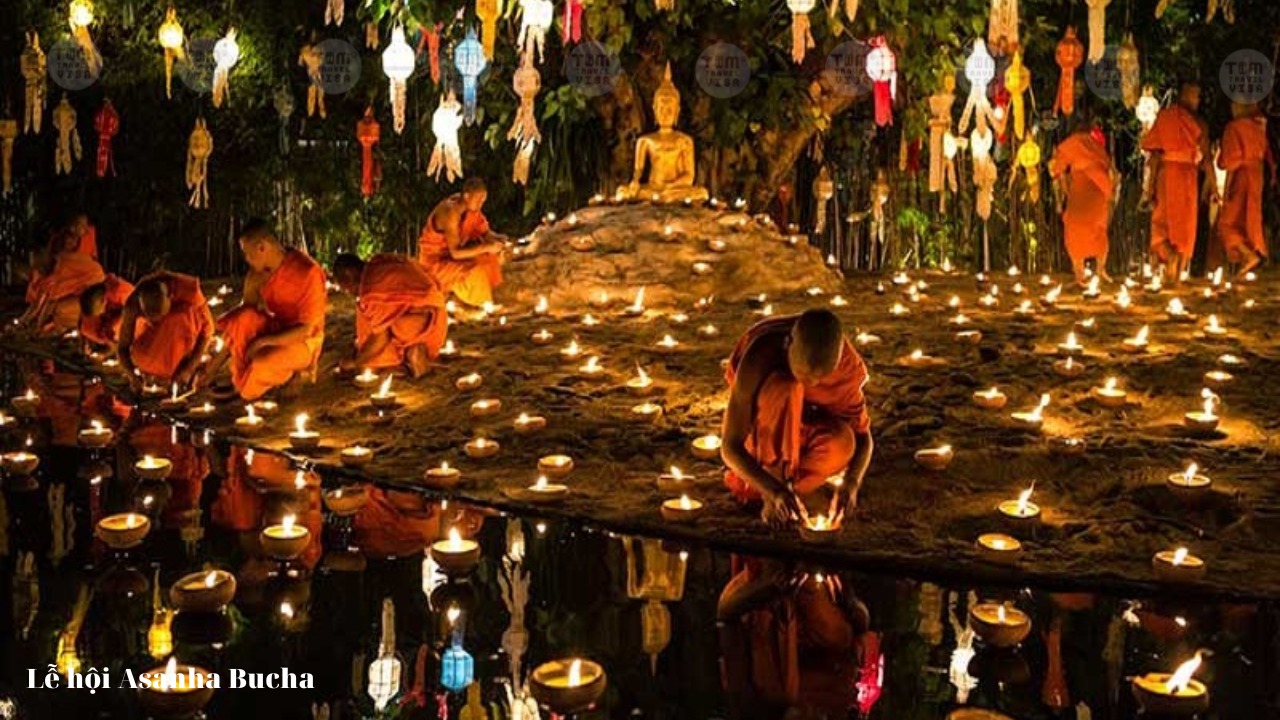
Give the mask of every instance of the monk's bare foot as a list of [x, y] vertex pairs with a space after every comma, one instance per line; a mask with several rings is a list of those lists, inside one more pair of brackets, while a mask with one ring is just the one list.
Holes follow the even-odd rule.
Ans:
[[406, 353], [405, 361], [410, 379], [418, 379], [425, 375], [430, 369], [430, 360], [424, 345], [416, 345], [409, 348]]
[[1099, 272], [1097, 277], [1100, 277], [1102, 281], [1108, 283], [1112, 283], [1113, 279], [1105, 272]]
[[1246, 275], [1254, 270], [1260, 265], [1262, 264], [1263, 259], [1260, 255], [1254, 254], [1248, 259], [1240, 269], [1237, 275], [1237, 279], [1243, 279]]

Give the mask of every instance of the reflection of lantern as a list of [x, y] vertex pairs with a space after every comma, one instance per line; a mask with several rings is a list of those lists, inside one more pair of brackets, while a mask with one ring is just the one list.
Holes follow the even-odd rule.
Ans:
[[183, 47], [185, 42], [185, 33], [176, 16], [176, 10], [171, 6], [167, 11], [164, 21], [159, 29], [158, 38], [160, 44], [164, 50], [166, 83], [166, 97], [171, 99], [171, 80], [174, 61], [184, 57]]
[[[662, 541], [654, 539], [622, 538], [627, 561], [627, 592], [629, 598], [675, 602], [682, 599], [687, 569], [687, 561], [682, 553], [671, 553], [662, 548]], [[636, 553], [637, 543], [640, 549], [639, 558]]]
[[866, 65], [867, 74], [873, 83], [875, 103], [875, 121], [878, 126], [892, 125], [892, 104], [896, 96], [896, 83], [897, 79], [896, 58], [883, 35], [870, 39], [871, 51], [867, 54]]
[[451, 91], [445, 94], [432, 117], [432, 131], [437, 139], [428, 165], [427, 174], [438, 180], [441, 173], [445, 173], [448, 182], [452, 182], [462, 175], [462, 163], [458, 138], [458, 131], [463, 122], [461, 107]]
[[1132, 33], [1127, 33], [1125, 39], [1117, 53], [1116, 64], [1120, 74], [1122, 95], [1125, 106], [1131, 110], [1136, 106], [1140, 98], [1141, 65], [1139, 51], [1134, 41]]
[[1084, 56], [1084, 45], [1078, 38], [1074, 27], [1069, 26], [1063, 39], [1058, 43], [1055, 55], [1056, 60], [1061, 70], [1060, 80], [1053, 110], [1055, 116], [1059, 111], [1068, 116], [1074, 114], [1075, 90], [1075, 73], [1083, 62]]
[[669, 645], [671, 638], [671, 619], [667, 607], [661, 602], [657, 600], [650, 600], [641, 608], [642, 649], [650, 657], [651, 673], [656, 674], [656, 666], [659, 654]]
[[463, 88], [464, 122], [469, 125], [474, 122], [477, 103], [478, 78], [488, 65], [483, 47], [477, 39], [474, 28], [467, 31], [465, 39], [456, 46], [454, 56], [455, 66], [462, 76], [463, 82]]
[[460, 643], [456, 642], [443, 652], [441, 663], [441, 685], [452, 692], [458, 692], [464, 689], [474, 681], [474, 661], [471, 655], [461, 647]]
[[808, 49], [814, 47], [814, 40], [811, 33], [808, 13], [816, 6], [816, 0], [787, 0], [787, 5], [792, 14], [792, 59], [798, 64], [803, 62]]
[[162, 608], [155, 611], [153, 615], [153, 620], [147, 632], [147, 641], [148, 653], [152, 658], [161, 659], [171, 655], [174, 648], [171, 627], [173, 616], [172, 610]]
[[58, 638], [56, 653], [56, 665], [58, 672], [64, 675], [68, 675], [72, 672], [78, 672], [82, 664], [76, 650], [77, 632], [62, 631]]
[[376, 711], [381, 712], [399, 692], [402, 668], [401, 663], [395, 653], [395, 622], [394, 605], [390, 597], [383, 600], [381, 623], [381, 636], [378, 655], [370, 665], [367, 673], [368, 681], [367, 692], [374, 703]]
[[95, 21], [93, 3], [89, 0], [72, 0], [69, 8], [68, 19], [71, 32], [78, 45], [82, 48], [90, 74], [96, 76], [101, 69], [102, 59], [93, 41], [88, 29]]
[[231, 28], [224, 37], [218, 40], [214, 46], [213, 55], [215, 62], [215, 67], [213, 79], [213, 105], [220, 108], [224, 98], [229, 95], [228, 86], [228, 77], [230, 71], [238, 61], [240, 54], [240, 49], [236, 39], [236, 29]]
[[406, 82], [414, 70], [414, 53], [405, 40], [404, 29], [400, 24], [393, 29], [391, 42], [382, 55], [383, 70], [390, 81], [390, 93], [393, 107], [394, 129], [397, 134], [402, 133], [405, 122]]
[[1016, 51], [1010, 65], [1005, 74], [1005, 87], [1010, 96], [1014, 125], [1014, 134], [1016, 138], [1023, 139], [1025, 132], [1025, 123], [1024, 94], [1031, 86], [1031, 71], [1024, 65], [1021, 51]]
[[995, 77], [996, 65], [983, 40], [977, 39], [974, 43], [974, 50], [966, 61], [964, 73], [971, 86], [970, 91], [958, 128], [960, 133], [967, 132], [971, 120], [976, 116], [978, 127], [987, 127], [993, 122], [992, 109], [987, 97], [988, 86]]

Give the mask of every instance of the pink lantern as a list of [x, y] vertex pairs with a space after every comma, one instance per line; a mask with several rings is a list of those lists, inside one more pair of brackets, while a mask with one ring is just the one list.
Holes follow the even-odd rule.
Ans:
[[875, 119], [878, 126], [892, 125], [892, 104], [896, 96], [896, 83], [897, 79], [896, 58], [883, 36], [877, 36], [869, 41], [872, 48], [867, 57], [866, 67], [868, 75], [873, 82], [875, 105]]

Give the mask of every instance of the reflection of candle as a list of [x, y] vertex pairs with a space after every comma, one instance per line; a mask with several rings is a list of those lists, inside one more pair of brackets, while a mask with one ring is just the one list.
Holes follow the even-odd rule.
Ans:
[[1191, 717], [1208, 710], [1210, 703], [1208, 688], [1204, 683], [1193, 678], [1193, 674], [1198, 670], [1201, 664], [1201, 654], [1198, 650], [1193, 658], [1181, 664], [1172, 674], [1160, 673], [1150, 673], [1132, 678], [1131, 687], [1143, 714], [1160, 717]]
[[704, 505], [701, 501], [692, 499], [687, 495], [681, 495], [681, 497], [665, 500], [661, 507], [661, 515], [665, 521], [676, 523], [689, 523], [694, 521]]
[[494, 398], [485, 398], [473, 402], [470, 407], [470, 415], [474, 418], [479, 418], [491, 416], [500, 411], [502, 404], [500, 399]]
[[430, 546], [430, 555], [443, 572], [449, 575], [463, 575], [468, 573], [477, 565], [480, 558], [480, 548], [478, 543], [472, 540], [462, 538], [460, 532], [456, 527], [449, 528], [448, 539], [437, 541]]
[[662, 407], [652, 402], [647, 401], [639, 405], [636, 405], [631, 408], [631, 414], [638, 419], [651, 422], [657, 419], [662, 413]]
[[526, 434], [540, 430], [546, 427], [547, 421], [545, 417], [533, 415], [521, 412], [514, 422], [514, 428], [517, 433]]
[[538, 470], [545, 475], [553, 479], [560, 479], [568, 476], [574, 468], [574, 463], [571, 457], [564, 455], [548, 455], [539, 459], [538, 464]]
[[79, 443], [84, 447], [97, 448], [103, 447], [111, 443], [114, 433], [110, 428], [106, 428], [100, 420], [92, 420], [89, 427], [79, 431], [78, 436]]
[[95, 535], [107, 545], [114, 549], [126, 549], [135, 547], [141, 543], [148, 533], [151, 523], [147, 516], [137, 513], [124, 513], [104, 517], [97, 523]]
[[172, 470], [172, 462], [165, 458], [159, 458], [149, 455], [145, 455], [144, 458], [135, 463], [135, 470], [138, 477], [144, 480], [157, 481], [167, 479]]
[[1153, 569], [1158, 579], [1173, 582], [1185, 582], [1199, 579], [1205, 574], [1206, 564], [1202, 559], [1192, 554], [1183, 546], [1173, 550], [1158, 551], [1153, 557], [1152, 562]]
[[320, 433], [306, 428], [306, 424], [310, 416], [306, 413], [299, 413], [295, 418], [295, 430], [288, 435], [291, 446], [296, 450], [309, 450], [318, 447], [320, 443]]
[[1018, 412], [1012, 414], [1012, 418], [1016, 421], [1037, 428], [1041, 426], [1043, 422], [1043, 412], [1050, 402], [1050, 396], [1047, 392], [1041, 395], [1039, 404], [1032, 410], [1028, 412]]
[[1003, 408], [1007, 402], [1007, 396], [995, 387], [993, 387], [987, 390], [974, 392], [972, 397], [974, 404], [984, 409], [998, 410]]
[[722, 443], [721, 438], [715, 434], [708, 434], [698, 437], [692, 441], [691, 448], [693, 455], [699, 459], [708, 460], [718, 459], [720, 455]]
[[1025, 612], [1013, 607], [991, 602], [982, 602], [971, 607], [969, 615], [969, 624], [977, 636], [992, 646], [1005, 648], [1016, 646], [1026, 638], [1031, 629], [1031, 619]]
[[145, 714], [154, 717], [187, 717], [199, 714], [211, 699], [216, 675], [199, 667], [178, 664], [176, 656], [172, 656], [164, 668], [154, 668], [144, 673], [148, 681], [145, 685], [139, 684], [139, 700]]
[[1127, 401], [1127, 392], [1117, 387], [1117, 379], [1114, 377], [1109, 377], [1103, 386], [1094, 387], [1091, 392], [1096, 401], [1104, 407], [1113, 408], [1121, 407], [1125, 405]]
[[483, 437], [476, 437], [466, 443], [464, 450], [468, 456], [474, 459], [482, 459], [491, 457], [497, 454], [500, 449], [500, 444], [495, 441], [489, 440]]
[[216, 407], [210, 402], [207, 401], [199, 405], [188, 408], [187, 412], [187, 416], [192, 419], [198, 420], [202, 420], [210, 418], [216, 413]]
[[236, 590], [236, 581], [234, 576], [227, 571], [214, 569], [185, 575], [170, 586], [169, 596], [171, 603], [177, 610], [187, 612], [218, 612], [232, 601]]
[[281, 524], [265, 527], [259, 536], [263, 549], [270, 557], [280, 560], [290, 560], [300, 555], [309, 543], [309, 530], [304, 526], [296, 525], [296, 515], [290, 514], [283, 517]]
[[1034, 490], [1034, 480], [1029, 487], [1021, 492], [1016, 500], [1003, 501], [998, 506], [998, 511], [1005, 517], [1018, 520], [1026, 520], [1039, 517], [1041, 510], [1037, 504], [1030, 502], [1030, 498]]
[[377, 392], [370, 395], [369, 399], [373, 407], [381, 409], [385, 409], [393, 407], [397, 402], [395, 393], [391, 391], [392, 375], [388, 374], [383, 380]]
[[980, 557], [985, 561], [998, 564], [1014, 564], [1022, 553], [1022, 545], [1020, 541], [1008, 535], [997, 533], [981, 534], [977, 540], [977, 544]]
[[447, 461], [442, 461], [439, 466], [427, 469], [424, 474], [424, 479], [429, 486], [439, 489], [446, 489], [457, 485], [461, 478], [461, 474], [459, 470], [450, 466]]
[[1207, 388], [1203, 388], [1201, 394], [1203, 400], [1202, 409], [1198, 411], [1189, 412], [1184, 415], [1184, 423], [1188, 428], [1196, 431], [1207, 432], [1213, 431], [1218, 427], [1220, 418], [1214, 412], [1219, 399], [1217, 395]]
[[454, 386], [461, 391], [468, 391], [480, 387], [483, 381], [483, 377], [478, 373], [472, 372], [457, 379]]
[[372, 461], [374, 454], [372, 449], [357, 444], [343, 449], [340, 455], [340, 459], [343, 465], [349, 467], [362, 467], [368, 464]]

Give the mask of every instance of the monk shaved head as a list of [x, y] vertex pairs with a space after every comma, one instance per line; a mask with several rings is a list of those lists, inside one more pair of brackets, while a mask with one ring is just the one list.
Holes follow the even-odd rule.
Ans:
[[479, 212], [487, 199], [487, 187], [485, 181], [479, 177], [469, 177], [464, 183], [462, 189], [462, 197], [468, 211]]
[[168, 286], [161, 278], [147, 278], [140, 282], [135, 289], [139, 312], [151, 322], [162, 318], [169, 313], [171, 306]]
[[252, 219], [246, 223], [239, 237], [239, 243], [246, 262], [253, 271], [260, 271], [268, 268], [270, 262], [283, 254], [283, 249], [267, 221], [259, 219]]
[[332, 275], [334, 281], [345, 292], [353, 296], [358, 295], [361, 280], [365, 266], [365, 262], [355, 254], [343, 253], [337, 256], [333, 262]]
[[1185, 107], [1193, 111], [1198, 110], [1201, 103], [1201, 86], [1199, 82], [1195, 80], [1188, 79], [1183, 81], [1180, 85], [1179, 94], [1179, 103]]
[[106, 309], [106, 296], [107, 288], [105, 283], [99, 283], [89, 287], [82, 292], [79, 299], [81, 312], [82, 316], [89, 317], [97, 317], [103, 314]]
[[793, 375], [804, 384], [813, 386], [832, 373], [836, 368], [841, 358], [844, 340], [842, 325], [834, 313], [824, 309], [807, 310], [799, 316], [792, 328], [788, 350], [788, 361]]

